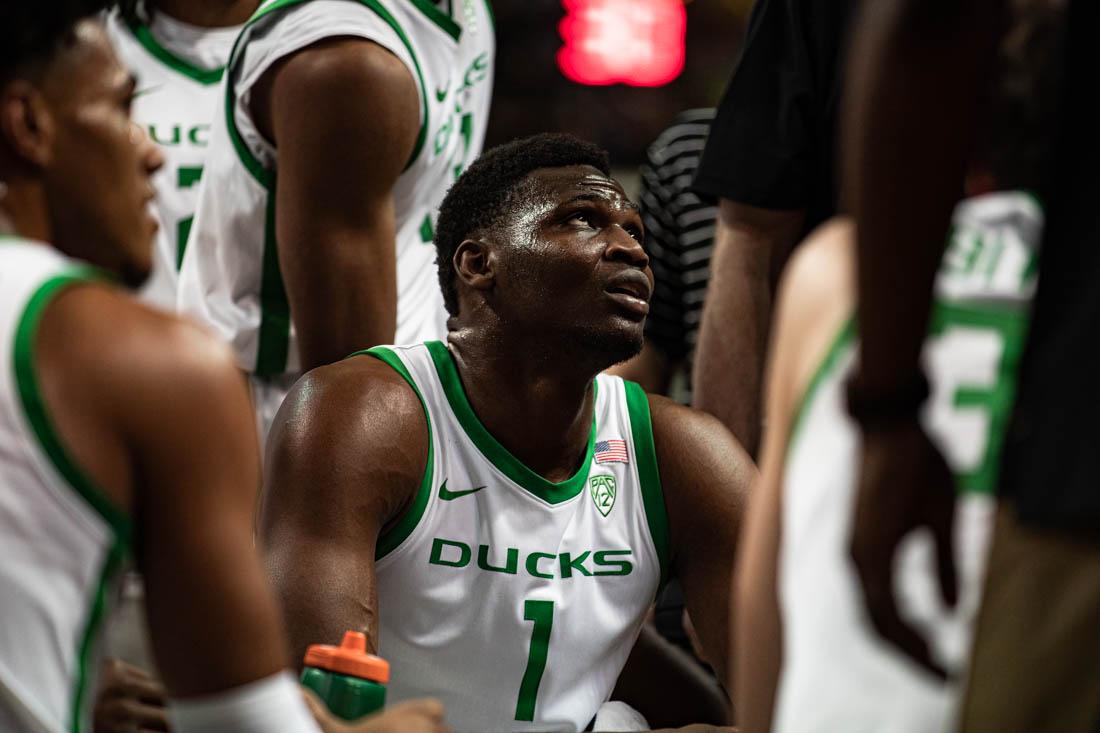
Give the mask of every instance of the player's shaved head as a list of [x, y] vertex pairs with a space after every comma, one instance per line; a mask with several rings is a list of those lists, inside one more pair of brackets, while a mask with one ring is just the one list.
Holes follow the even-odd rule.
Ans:
[[590, 166], [606, 176], [611, 175], [608, 154], [599, 147], [568, 134], [543, 133], [492, 148], [480, 156], [450, 189], [441, 206], [435, 236], [440, 283], [446, 307], [451, 315], [457, 315], [459, 308], [453, 259], [456, 250], [463, 241], [497, 228], [520, 207], [516, 205], [531, 188], [523, 185], [530, 173], [538, 169], [577, 166]]

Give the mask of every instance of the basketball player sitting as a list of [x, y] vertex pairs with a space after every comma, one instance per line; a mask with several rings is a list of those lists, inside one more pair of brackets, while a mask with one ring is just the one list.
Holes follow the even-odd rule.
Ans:
[[363, 629], [395, 669], [389, 693], [398, 700], [430, 694], [446, 702], [450, 724], [458, 731], [583, 731], [609, 696], [658, 588], [678, 576], [702, 643], [720, 678], [726, 670], [729, 585], [744, 492], [755, 474], [750, 459], [717, 420], [600, 372], [640, 350], [652, 283], [638, 210], [610, 174], [605, 152], [567, 135], [540, 135], [495, 148], [477, 160], [448, 193], [440, 211], [436, 238], [441, 286], [450, 315], [448, 341], [376, 348], [312, 372], [296, 386], [276, 419], [270, 442], [260, 529], [269, 569], [283, 604], [295, 651], [319, 639], [337, 639], [345, 628]]

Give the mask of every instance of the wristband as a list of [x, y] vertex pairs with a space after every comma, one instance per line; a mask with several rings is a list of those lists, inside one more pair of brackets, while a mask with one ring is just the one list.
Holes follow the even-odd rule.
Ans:
[[857, 373], [846, 382], [846, 403], [849, 414], [862, 428], [886, 427], [915, 419], [921, 407], [930, 395], [930, 384], [923, 372], [918, 370], [899, 384], [886, 390], [870, 390], [862, 384]]
[[170, 701], [168, 710], [173, 731], [183, 733], [317, 733], [321, 730], [306, 705], [301, 688], [289, 672], [284, 671], [269, 677], [201, 698]]

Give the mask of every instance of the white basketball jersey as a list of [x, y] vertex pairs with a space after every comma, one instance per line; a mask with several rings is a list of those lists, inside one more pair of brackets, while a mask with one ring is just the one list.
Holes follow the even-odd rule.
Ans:
[[428, 0], [268, 0], [246, 25], [230, 58], [226, 81], [226, 99], [215, 123], [203, 190], [190, 244], [182, 266], [179, 299], [180, 310], [210, 325], [235, 348], [242, 368], [264, 379], [300, 372], [292, 318], [280, 270], [275, 239], [275, 183], [278, 172], [278, 151], [259, 133], [248, 112], [251, 88], [275, 62], [323, 39], [337, 36], [367, 38], [392, 52], [408, 68], [420, 91], [420, 129], [413, 154], [395, 187], [397, 276], [397, 342], [410, 343], [441, 337], [445, 332], [445, 312], [438, 282], [432, 238], [437, 210], [449, 186], [481, 150], [490, 104], [495, 47], [491, 12], [485, 0], [452, 0], [449, 14]]
[[647, 398], [639, 386], [608, 375], [597, 377], [593, 425], [585, 457], [574, 477], [554, 485], [528, 469], [489, 434], [470, 406], [448, 348], [439, 341], [408, 347], [377, 347], [367, 352], [395, 368], [418, 392], [430, 425], [429, 463], [417, 496], [407, 515], [379, 539], [375, 558], [380, 616], [379, 653], [393, 666], [388, 698], [395, 701], [432, 695], [445, 702], [449, 724], [457, 731], [583, 731], [610, 694], [668, 566], [667, 521], [656, 463]]
[[93, 681], [99, 669], [98, 635], [109, 601], [117, 596], [116, 580], [129, 547], [130, 520], [112, 505], [72, 460], [55, 430], [38, 387], [33, 352], [36, 329], [46, 306], [67, 286], [96, 278], [94, 272], [69, 260], [46, 245], [13, 238], [0, 239], [0, 409], [0, 563], [0, 731], [51, 733], [90, 731], [90, 712], [95, 693]]
[[[896, 559], [895, 594], [901, 615], [923, 632], [936, 658], [950, 670], [964, 672], [974, 614], [977, 609], [992, 518], [1000, 453], [1013, 404], [1017, 371], [1029, 319], [1043, 218], [1038, 201], [1025, 193], [1011, 192], [985, 195], [962, 202], [956, 210], [952, 234], [936, 281], [935, 302], [922, 358], [932, 389], [921, 420], [953, 471], [960, 494], [955, 531], [960, 596], [956, 609], [945, 608], [936, 579], [934, 550], [927, 532], [914, 533], [901, 544]], [[783, 670], [778, 691], [775, 730], [784, 733], [855, 731], [893, 732], [951, 730], [959, 687], [937, 681], [883, 642], [869, 624], [848, 550], [858, 474], [859, 434], [845, 407], [844, 385], [853, 368], [857, 347], [854, 324], [848, 321], [811, 383], [791, 432], [783, 488], [779, 591], [783, 630]]]
[[[215, 68], [203, 69], [176, 55], [161, 45], [148, 26], [125, 20], [117, 10], [106, 16], [105, 25], [122, 63], [137, 76], [138, 90], [132, 105], [132, 119], [143, 127], [162, 152], [165, 163], [152, 179], [157, 193], [153, 211], [159, 225], [155, 245], [152, 275], [138, 294], [144, 301], [174, 312], [179, 267], [188, 241], [198, 197], [199, 184], [210, 142], [211, 124], [222, 96], [220, 82], [231, 45], [225, 47], [225, 56]], [[209, 35], [223, 37], [233, 29], [213, 29]]]

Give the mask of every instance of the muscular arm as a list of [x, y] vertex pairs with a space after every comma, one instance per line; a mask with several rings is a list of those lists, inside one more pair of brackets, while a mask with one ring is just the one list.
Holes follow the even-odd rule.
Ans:
[[730, 433], [713, 417], [676, 404], [664, 398], [650, 395], [654, 438], [669, 522], [673, 572], [682, 584], [686, 604], [708, 661], [722, 680], [726, 680], [729, 643], [730, 582], [733, 574], [737, 541], [746, 493], [756, 474], [752, 461]]
[[762, 209], [721, 199], [711, 269], [693, 371], [694, 406], [715, 416], [730, 429], [749, 453], [755, 456], [761, 433], [761, 381], [770, 325], [774, 287], [781, 269], [800, 234], [804, 218], [803, 212]]
[[374, 583], [374, 555], [377, 538], [390, 520], [396, 518], [413, 497], [424, 470], [428, 447], [427, 425], [419, 402], [411, 388], [388, 366], [370, 357], [357, 357], [315, 371], [304, 377], [290, 394], [276, 418], [268, 444], [265, 491], [260, 520], [260, 540], [269, 573], [285, 615], [294, 663], [299, 666], [306, 647], [313, 643], [338, 643], [346, 629], [366, 632], [372, 649], [377, 645], [377, 598]]
[[252, 542], [252, 513], [259, 480], [259, 461], [253, 414], [246, 388], [229, 350], [193, 326], [138, 306], [121, 294], [101, 287], [78, 287], [61, 295], [50, 307], [40, 329], [36, 358], [46, 399], [61, 436], [77, 462], [118, 507], [128, 509], [135, 525], [135, 554], [146, 581], [147, 609], [157, 663], [170, 694], [177, 698], [209, 694], [269, 676], [286, 667], [286, 651], [278, 612]]
[[419, 94], [410, 72], [394, 55], [369, 41], [340, 38], [310, 47], [273, 69], [257, 86], [254, 110], [260, 127], [271, 134], [279, 151], [275, 224], [281, 270], [298, 338], [299, 351], [304, 370], [331, 363], [356, 350], [395, 340], [397, 294], [393, 187], [411, 155], [420, 127]]

